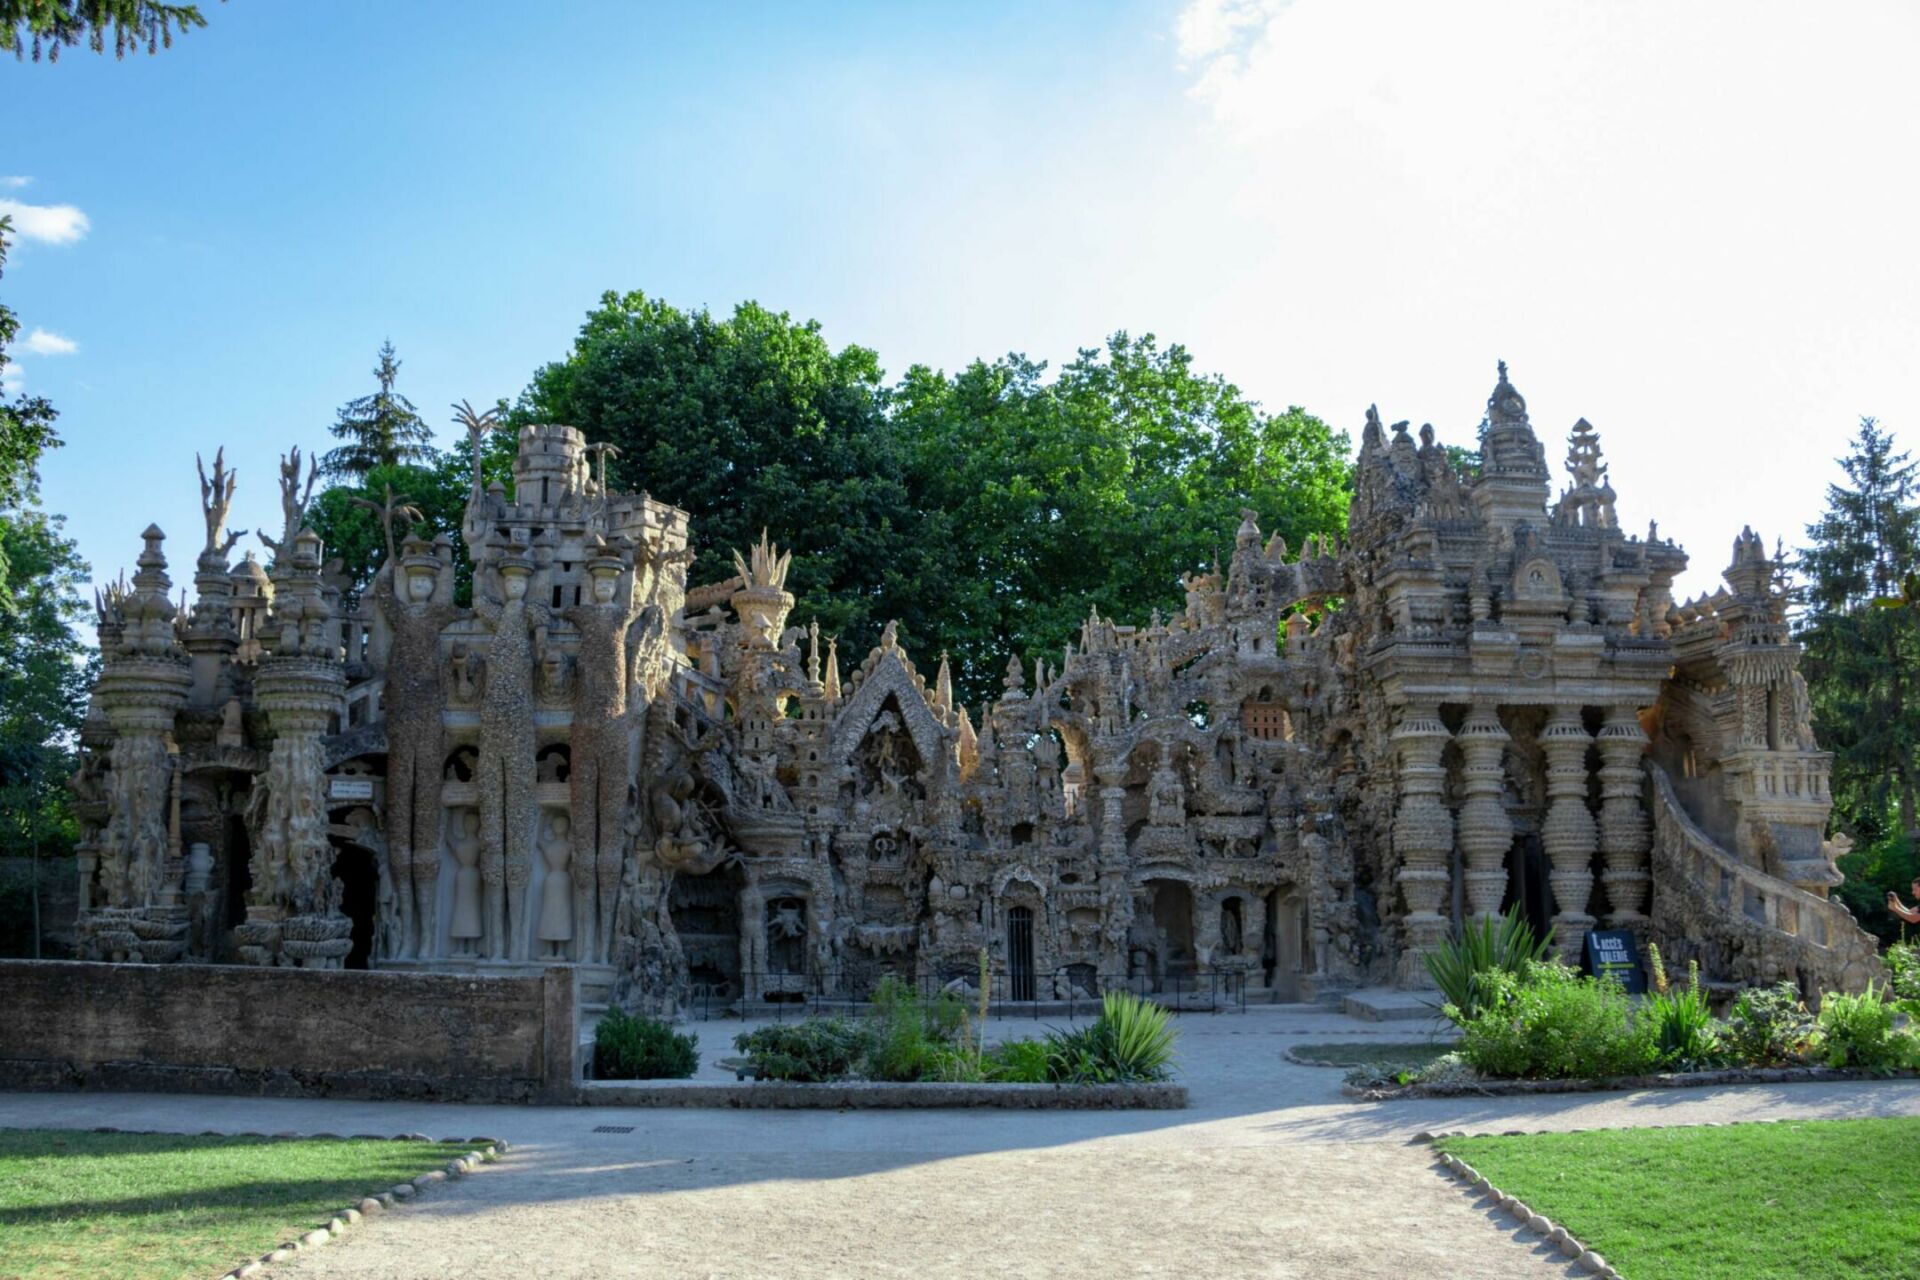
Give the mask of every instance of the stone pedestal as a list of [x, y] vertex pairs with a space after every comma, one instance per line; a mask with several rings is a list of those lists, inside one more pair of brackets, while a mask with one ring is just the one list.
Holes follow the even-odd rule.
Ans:
[[1593, 880], [1591, 862], [1597, 847], [1597, 828], [1587, 804], [1588, 780], [1586, 752], [1593, 741], [1583, 725], [1579, 706], [1556, 706], [1540, 738], [1546, 761], [1546, 787], [1549, 804], [1542, 830], [1542, 842], [1552, 868], [1549, 878], [1556, 906], [1554, 925], [1557, 949], [1571, 962], [1579, 957], [1586, 935], [1596, 922], [1588, 912]]

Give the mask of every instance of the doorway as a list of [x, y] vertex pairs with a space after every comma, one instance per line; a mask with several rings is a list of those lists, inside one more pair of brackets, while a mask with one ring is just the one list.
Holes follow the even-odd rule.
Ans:
[[1026, 906], [1015, 906], [1009, 910], [1007, 917], [1007, 944], [1009, 975], [1009, 998], [1014, 1001], [1031, 1001], [1036, 998], [1035, 987], [1032, 909]]
[[362, 846], [336, 843], [331, 875], [342, 884], [341, 911], [351, 922], [351, 948], [344, 961], [344, 967], [350, 969], [366, 969], [370, 967], [377, 913], [379, 874], [373, 854]]

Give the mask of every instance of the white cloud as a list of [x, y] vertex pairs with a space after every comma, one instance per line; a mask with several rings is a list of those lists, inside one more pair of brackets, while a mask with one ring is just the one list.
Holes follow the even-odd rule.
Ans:
[[4, 369], [0, 369], [0, 394], [11, 396], [20, 394], [24, 390], [25, 381], [23, 372], [17, 364], [9, 363]]
[[80, 209], [72, 205], [34, 205], [11, 199], [0, 199], [0, 216], [12, 217], [14, 234], [25, 240], [32, 240], [50, 244], [68, 244], [76, 242], [85, 236], [90, 228], [90, 221]]
[[76, 342], [64, 336], [36, 327], [29, 334], [23, 345], [25, 351], [36, 355], [51, 356], [76, 354], [79, 348]]
[[1351, 431], [1374, 400], [1387, 418], [1434, 419], [1444, 440], [1468, 438], [1498, 356], [1510, 360], [1551, 457], [1577, 415], [1598, 425], [1630, 528], [1655, 517], [1693, 553], [1685, 590], [1710, 589], [1742, 524], [1799, 542], [1860, 414], [1877, 414], [1909, 444], [1920, 444], [1920, 254], [1914, 254], [1911, 211], [1920, 201], [1920, 171], [1900, 158], [1920, 153], [1920, 82], [1906, 64], [1920, 39], [1920, 11], [1890, 1], [1820, 7], [1751, 0], [1684, 5], [1533, 0], [1190, 0], [1173, 30], [1190, 97], [1204, 114], [1198, 143], [1220, 158], [1218, 200], [1243, 233], [1197, 249], [1191, 278], [1211, 281], [1211, 297], [1186, 340], [1267, 400], [1304, 403]]
[[0, 189], [19, 189], [30, 185], [33, 179], [29, 176], [0, 175]]

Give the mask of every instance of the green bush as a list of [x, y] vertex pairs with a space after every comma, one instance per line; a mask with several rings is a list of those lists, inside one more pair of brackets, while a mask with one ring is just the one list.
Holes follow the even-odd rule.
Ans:
[[1657, 946], [1648, 946], [1656, 987], [1639, 1015], [1652, 1039], [1655, 1064], [1665, 1069], [1683, 1071], [1701, 1070], [1719, 1065], [1726, 1059], [1718, 1027], [1700, 984], [1697, 961], [1689, 964], [1689, 985], [1677, 990], [1670, 988]]
[[735, 1048], [744, 1053], [763, 1079], [815, 1083], [843, 1080], [857, 1076], [876, 1043], [873, 1029], [855, 1020], [835, 1017], [809, 1019], [793, 1023], [772, 1025], [735, 1037]]
[[1477, 1016], [1483, 1008], [1483, 986], [1488, 975], [1500, 972], [1517, 975], [1525, 965], [1544, 960], [1551, 944], [1551, 928], [1545, 938], [1537, 938], [1516, 904], [1502, 917], [1466, 921], [1435, 950], [1424, 955], [1426, 968], [1442, 995], [1449, 1016], [1458, 1024]]
[[1920, 946], [1905, 941], [1888, 946], [1884, 959], [1889, 973], [1888, 996], [1911, 1015], [1920, 1016]]
[[945, 1060], [966, 1040], [967, 1011], [958, 999], [943, 992], [929, 1000], [922, 1000], [910, 986], [890, 976], [882, 981], [873, 996], [873, 1043], [862, 1071], [872, 1080], [906, 1082], [927, 1079], [951, 1079], [956, 1066]]
[[1459, 1054], [1482, 1075], [1506, 1078], [1587, 1078], [1642, 1073], [1655, 1065], [1656, 1050], [1649, 1023], [1632, 1019], [1629, 999], [1619, 982], [1580, 976], [1558, 961], [1526, 964], [1517, 974], [1498, 969], [1485, 974], [1480, 982], [1481, 1013], [1463, 1020], [1453, 1006], [1446, 1012], [1463, 1028]]
[[1772, 988], [1753, 988], [1742, 991], [1735, 999], [1724, 1030], [1724, 1043], [1731, 1058], [1742, 1065], [1767, 1066], [1799, 1064], [1807, 1059], [1816, 1023], [1793, 984], [1783, 982]]
[[669, 1026], [652, 1018], [633, 1016], [614, 1008], [601, 1018], [595, 1029], [593, 1067], [597, 1079], [654, 1079], [691, 1077], [698, 1066], [696, 1035], [675, 1033]]
[[1894, 1011], [1871, 981], [1864, 992], [1857, 994], [1831, 992], [1824, 994], [1817, 1022], [1817, 1052], [1829, 1066], [1883, 1071], [1905, 1066], [1914, 1061], [1915, 1040], [1911, 1033], [1894, 1031]]
[[1023, 1039], [1003, 1042], [988, 1049], [980, 1061], [983, 1073], [987, 1080], [1008, 1083], [1044, 1083], [1048, 1081], [1049, 1045], [1046, 1040]]
[[1085, 1028], [1049, 1034], [1047, 1079], [1057, 1083], [1092, 1084], [1154, 1082], [1170, 1077], [1175, 1035], [1166, 1008], [1126, 991], [1106, 992], [1101, 1015]]

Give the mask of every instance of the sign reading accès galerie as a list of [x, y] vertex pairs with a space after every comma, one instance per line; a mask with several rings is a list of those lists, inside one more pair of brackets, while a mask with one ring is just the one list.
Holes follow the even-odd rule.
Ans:
[[1647, 980], [1634, 933], [1628, 930], [1589, 931], [1585, 941], [1585, 957], [1589, 971], [1596, 976], [1610, 976], [1621, 982], [1628, 993], [1644, 993], [1647, 989]]
[[366, 778], [332, 778], [329, 784], [329, 798], [339, 800], [371, 800], [374, 795], [374, 780]]

